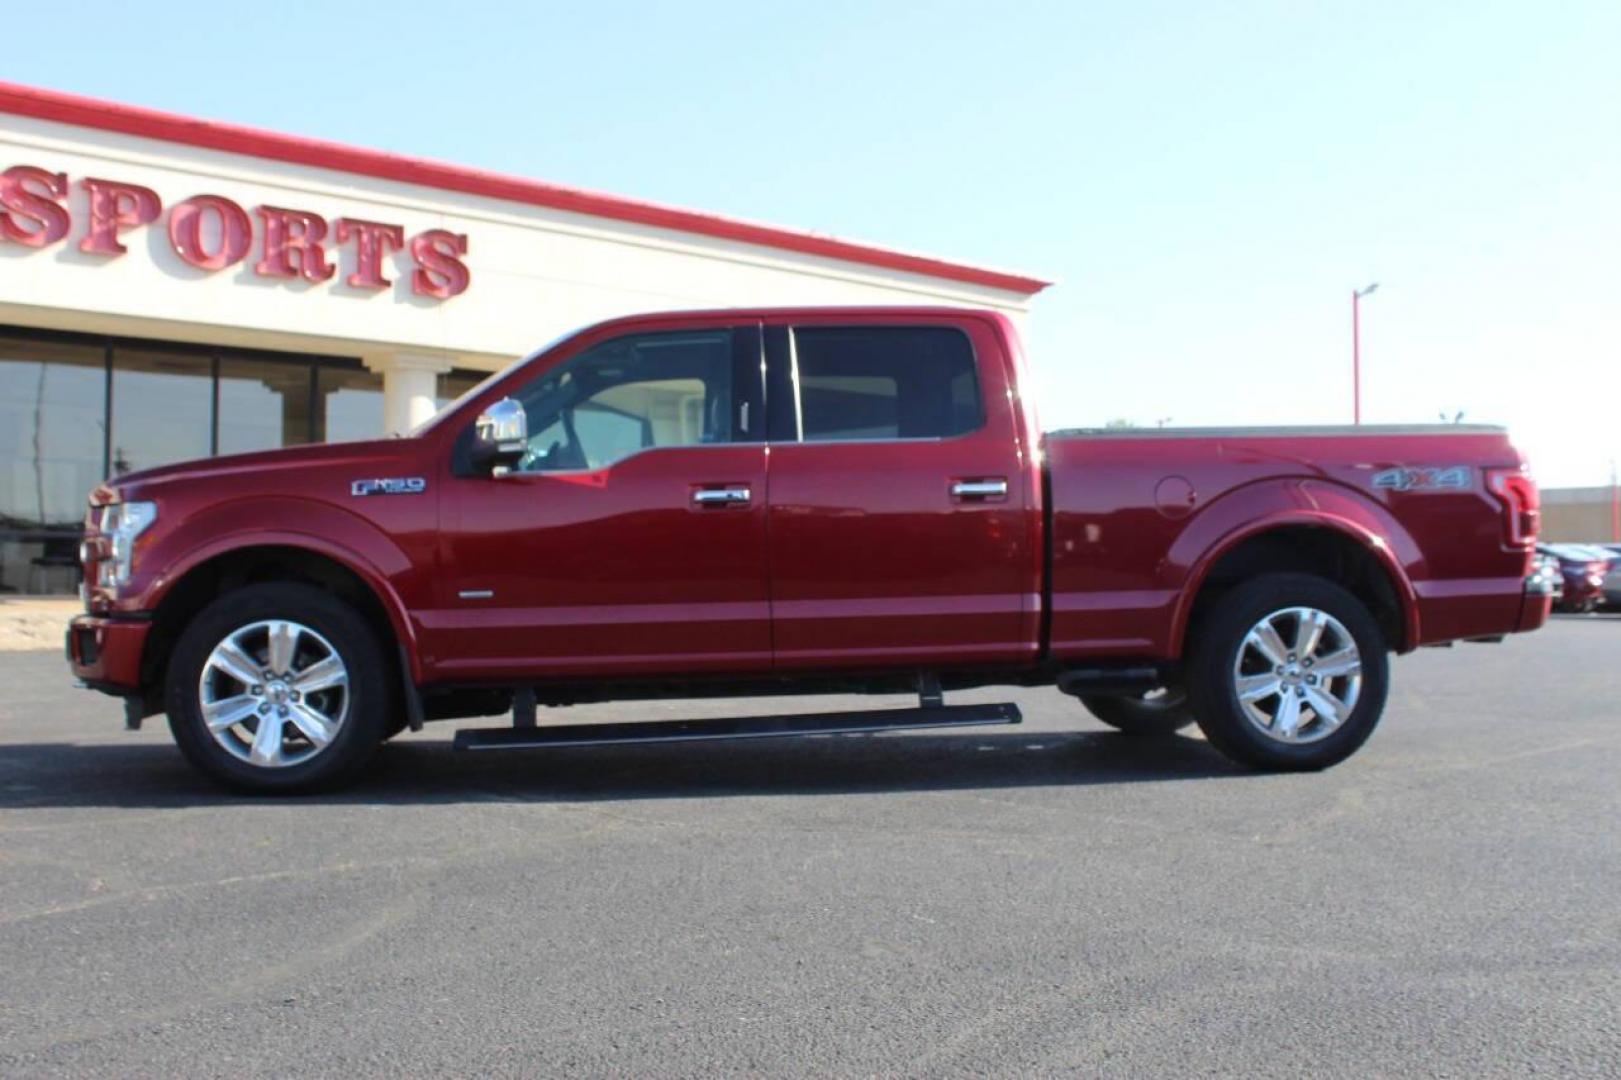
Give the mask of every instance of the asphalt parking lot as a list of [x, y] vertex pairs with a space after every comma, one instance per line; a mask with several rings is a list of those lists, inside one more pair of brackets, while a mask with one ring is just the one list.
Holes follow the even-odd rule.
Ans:
[[[1621, 1033], [1621, 618], [1561, 619], [1537, 635], [1399, 659], [1387, 721], [1360, 755], [1324, 775], [1265, 776], [1235, 770], [1195, 737], [1144, 744], [1112, 734], [1054, 691], [973, 695], [1019, 700], [1028, 718], [1021, 728], [856, 738], [453, 755], [446, 724], [388, 746], [364, 784], [343, 795], [280, 801], [226, 797], [186, 770], [160, 721], [126, 735], [117, 702], [72, 689], [55, 653], [0, 653], [0, 1075], [740, 1074], [1031, 1075], [1059, 1073], [1294, 1075], [1616, 1073]], [[700, 715], [715, 707], [665, 703], [571, 710], [568, 719]]]

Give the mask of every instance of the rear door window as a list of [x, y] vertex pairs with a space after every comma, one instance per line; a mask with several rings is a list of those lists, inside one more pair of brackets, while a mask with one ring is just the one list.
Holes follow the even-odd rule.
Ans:
[[983, 424], [983, 408], [972, 346], [964, 332], [946, 327], [817, 327], [794, 328], [791, 347], [797, 390], [796, 424], [799, 438], [808, 442], [946, 438], [974, 431]]

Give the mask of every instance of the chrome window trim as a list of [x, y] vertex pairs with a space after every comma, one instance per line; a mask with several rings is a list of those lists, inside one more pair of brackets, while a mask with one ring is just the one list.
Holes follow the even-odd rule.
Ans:
[[792, 387], [795, 425], [795, 443], [805, 442], [802, 406], [802, 393], [797, 346], [797, 335], [800, 327], [791, 325], [787, 329], [790, 379]]

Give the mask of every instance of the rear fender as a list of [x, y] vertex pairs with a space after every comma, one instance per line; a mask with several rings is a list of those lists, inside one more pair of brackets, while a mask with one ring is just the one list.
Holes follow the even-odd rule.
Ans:
[[1173, 656], [1181, 657], [1192, 609], [1206, 578], [1221, 558], [1249, 539], [1277, 529], [1303, 526], [1330, 529], [1350, 538], [1372, 554], [1386, 574], [1400, 604], [1404, 629], [1403, 648], [1412, 648], [1420, 639], [1419, 611], [1413, 580], [1425, 577], [1425, 557], [1410, 534], [1389, 511], [1348, 486], [1321, 479], [1290, 479], [1259, 482], [1227, 493], [1197, 514], [1174, 542], [1167, 556], [1167, 565], [1173, 572], [1185, 568], [1172, 620], [1170, 644]]

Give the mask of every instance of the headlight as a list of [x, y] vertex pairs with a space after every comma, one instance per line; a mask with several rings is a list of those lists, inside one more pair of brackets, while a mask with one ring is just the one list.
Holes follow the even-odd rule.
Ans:
[[107, 505], [103, 515], [100, 530], [107, 541], [108, 556], [98, 564], [98, 584], [104, 587], [114, 587], [124, 584], [129, 578], [133, 568], [134, 545], [140, 534], [156, 520], [156, 504], [151, 502], [129, 502]]

